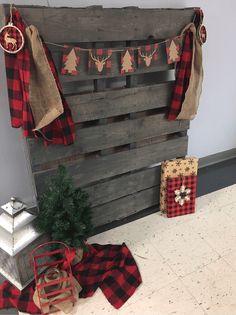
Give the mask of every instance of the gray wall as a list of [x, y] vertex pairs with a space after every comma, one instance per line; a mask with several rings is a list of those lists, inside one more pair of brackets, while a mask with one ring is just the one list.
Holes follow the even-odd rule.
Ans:
[[[235, 16], [236, 2], [232, 0], [194, 0], [121, 0], [85, 0], [81, 1], [65, 0], [55, 0], [27, 1], [15, 0], [14, 4], [27, 4], [61, 6], [74, 6], [103, 5], [107, 7], [137, 6], [144, 7], [175, 7], [198, 6], [202, 7], [205, 13], [205, 22], [208, 32], [208, 41], [203, 48], [204, 54], [204, 64], [205, 76], [199, 113], [195, 120], [191, 123], [191, 129], [189, 132], [189, 154], [201, 157], [230, 149], [236, 147], [236, 108], [235, 104], [236, 94], [234, 75], [235, 71], [234, 52], [236, 49], [236, 43], [233, 39], [232, 35], [232, 31], [235, 27], [236, 18]], [[1, 51], [0, 60], [1, 73], [0, 86], [0, 145], [1, 149], [0, 158], [0, 205], [7, 201], [11, 195], [19, 196], [29, 203], [34, 203], [34, 197], [30, 174], [23, 149], [20, 131], [10, 127], [10, 122], [5, 77], [5, 71], [3, 67], [3, 57]], [[0, 3], [8, 3], [12, 1], [0, 1]]]

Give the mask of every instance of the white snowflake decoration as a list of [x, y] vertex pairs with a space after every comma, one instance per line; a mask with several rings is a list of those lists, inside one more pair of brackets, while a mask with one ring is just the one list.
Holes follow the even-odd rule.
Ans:
[[180, 206], [183, 206], [185, 202], [190, 200], [190, 196], [189, 195], [191, 191], [191, 189], [187, 188], [183, 185], [182, 185], [179, 190], [175, 190], [175, 202], [180, 204]]

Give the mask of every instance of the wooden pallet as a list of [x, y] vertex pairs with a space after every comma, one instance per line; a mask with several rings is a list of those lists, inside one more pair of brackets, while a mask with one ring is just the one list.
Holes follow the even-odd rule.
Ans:
[[[77, 139], [75, 144], [70, 146], [50, 146], [46, 149], [40, 140], [29, 140], [28, 144], [32, 170], [38, 195], [42, 193], [45, 186], [45, 180], [55, 172], [59, 164], [64, 164], [73, 178], [77, 187], [83, 187], [89, 194], [93, 209], [93, 222], [96, 227], [121, 219], [148, 208], [158, 206], [159, 200], [160, 169], [157, 164], [166, 159], [185, 156], [187, 152], [187, 131], [189, 127], [189, 121], [178, 121], [170, 122], [165, 119], [165, 114], [171, 98], [174, 76], [174, 65], [166, 65], [165, 59], [160, 58], [156, 66], [145, 69], [139, 69], [132, 75], [121, 75], [119, 66], [120, 54], [115, 52], [112, 56], [112, 72], [110, 76], [96, 75], [88, 75], [87, 70], [87, 54], [81, 51], [81, 64], [79, 76], [60, 76], [64, 94], [71, 108], [76, 126]], [[84, 8], [60, 8], [19, 6], [21, 13], [27, 23], [36, 25], [45, 41], [63, 44], [76, 44], [81, 47], [88, 48], [122, 47], [159, 41], [179, 34], [185, 25], [193, 20], [194, 8], [182, 9], [140, 9], [136, 7], [132, 7], [117, 9], [105, 9], [99, 6]], [[51, 51], [58, 70], [61, 66], [62, 48], [48, 45]], [[2, 16], [9, 10], [8, 5], [1, 6]], [[165, 49], [162, 44], [160, 54], [165, 54]]]

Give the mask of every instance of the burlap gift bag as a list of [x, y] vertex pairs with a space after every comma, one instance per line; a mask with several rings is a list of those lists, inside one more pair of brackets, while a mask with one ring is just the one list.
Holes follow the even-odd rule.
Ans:
[[164, 161], [161, 165], [161, 177], [160, 198], [160, 210], [164, 213], [168, 212], [167, 211], [167, 179], [170, 178], [180, 176], [197, 176], [198, 168], [198, 158], [192, 157], [188, 157], [188, 158], [169, 160]]

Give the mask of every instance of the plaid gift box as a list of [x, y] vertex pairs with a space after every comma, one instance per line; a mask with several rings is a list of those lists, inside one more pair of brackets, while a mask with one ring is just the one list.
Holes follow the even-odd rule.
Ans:
[[187, 214], [195, 213], [196, 190], [196, 182], [197, 176], [179, 176], [177, 177], [167, 179], [167, 217], [172, 217], [179, 216]]
[[145, 68], [157, 63], [158, 59], [158, 45], [157, 43], [155, 44], [146, 45], [144, 46], [140, 46], [138, 49], [138, 67], [141, 68]]
[[77, 75], [79, 74], [79, 70], [78, 68], [80, 60], [80, 54], [79, 56], [80, 48], [78, 47], [74, 47], [64, 46], [63, 52], [62, 63], [61, 74], [64, 75], [68, 74], [69, 75]]
[[168, 212], [167, 211], [167, 179], [179, 176], [197, 176], [198, 166], [198, 159], [194, 157], [188, 157], [188, 158], [169, 160], [164, 161], [161, 166], [161, 177], [160, 198], [160, 210], [164, 213]]
[[110, 49], [92, 49], [89, 52], [88, 74], [100, 74], [104, 75], [109, 74], [111, 73], [112, 63], [111, 57], [112, 55], [112, 50]]

